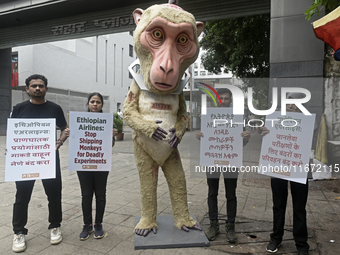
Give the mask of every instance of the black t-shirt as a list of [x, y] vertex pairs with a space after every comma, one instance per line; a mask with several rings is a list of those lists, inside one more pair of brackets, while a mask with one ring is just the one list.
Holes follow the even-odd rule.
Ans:
[[61, 128], [66, 126], [67, 124], [64, 114], [61, 107], [58, 105], [50, 101], [46, 101], [45, 103], [39, 105], [31, 103], [29, 100], [18, 104], [13, 108], [13, 112], [12, 113], [11, 118], [55, 118], [56, 120], [56, 126], [60, 127]]

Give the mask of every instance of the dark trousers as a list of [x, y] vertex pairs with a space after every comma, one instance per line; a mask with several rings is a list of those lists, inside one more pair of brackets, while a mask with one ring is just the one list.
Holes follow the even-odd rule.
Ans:
[[82, 200], [82, 204], [83, 218], [84, 224], [93, 224], [92, 215], [92, 207], [93, 193], [96, 197], [96, 211], [95, 224], [102, 224], [105, 209], [106, 201], [106, 190], [107, 180], [109, 172], [107, 171], [100, 171], [96, 172], [92, 171], [78, 171], [77, 173], [79, 180], [81, 188]]
[[[236, 215], [237, 209], [237, 203], [236, 192], [238, 172], [232, 173], [223, 173], [225, 188], [225, 196], [227, 200], [227, 222], [235, 222]], [[207, 173], [208, 195], [209, 220], [218, 220], [218, 201], [217, 199], [219, 187], [219, 179], [221, 172], [214, 172], [213, 174]]]
[[[308, 182], [304, 184], [294, 182], [290, 182], [293, 207], [293, 235], [297, 249], [300, 250], [308, 250], [309, 246], [307, 242], [308, 237], [307, 228], [306, 209], [305, 209], [307, 201], [308, 193]], [[271, 184], [273, 200], [273, 216], [274, 220], [273, 231], [270, 238], [281, 243], [284, 232], [285, 216], [287, 203], [288, 189], [288, 181], [286, 180], [275, 178], [271, 178]]]
[[[59, 153], [57, 150], [56, 155], [56, 178], [52, 179], [43, 179], [42, 181], [44, 189], [48, 199], [49, 216], [48, 220], [50, 224], [48, 228], [49, 229], [60, 227], [62, 220], [61, 193], [62, 188], [59, 157]], [[27, 181], [16, 181], [16, 195], [15, 202], [13, 208], [13, 218], [12, 222], [13, 226], [13, 230], [15, 234], [21, 232], [26, 235], [28, 231], [25, 227], [27, 223], [28, 215], [28, 205], [31, 198], [32, 193], [35, 182], [35, 180], [31, 180]]]

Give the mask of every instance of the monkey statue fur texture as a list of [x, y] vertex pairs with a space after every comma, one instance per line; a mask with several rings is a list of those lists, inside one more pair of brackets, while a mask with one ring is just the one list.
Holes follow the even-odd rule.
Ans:
[[199, 51], [199, 44], [197, 38], [202, 31], [204, 26], [202, 22], [196, 22], [194, 16], [173, 4], [153, 5], [146, 10], [136, 9], [133, 14], [137, 26], [134, 33], [134, 48], [140, 61], [140, 68], [143, 75], [144, 89], [134, 79], [123, 106], [124, 121], [134, 130], [133, 137], [135, 159], [139, 175], [142, 213], [140, 221], [135, 228], [136, 234], [146, 236], [150, 231], [157, 232], [157, 224], [156, 220], [157, 210], [157, 194], [158, 168], [162, 168], [168, 184], [174, 218], [174, 223], [177, 228], [186, 231], [193, 229], [203, 230], [199, 224], [190, 216], [187, 203], [186, 180], [177, 146], [185, 133], [187, 118], [185, 99], [182, 91], [178, 94], [174, 93], [179, 86], [180, 81], [185, 71], [197, 58]]

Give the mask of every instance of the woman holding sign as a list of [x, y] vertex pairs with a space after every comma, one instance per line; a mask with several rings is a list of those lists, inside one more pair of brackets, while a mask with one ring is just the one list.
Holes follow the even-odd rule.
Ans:
[[[94, 238], [99, 239], [104, 237], [104, 233], [102, 225], [103, 217], [105, 209], [106, 201], [106, 190], [107, 180], [109, 172], [107, 171], [77, 171], [78, 178], [80, 183], [82, 198], [82, 206], [84, 226], [79, 236], [80, 240], [85, 240], [89, 238], [90, 234], [94, 231]], [[104, 103], [102, 95], [99, 93], [94, 92], [89, 95], [87, 103], [88, 108], [88, 112], [93, 112], [95, 113], [102, 112], [103, 103]], [[92, 210], [92, 206], [93, 194], [95, 194], [96, 200], [96, 211], [95, 222], [93, 227]], [[117, 130], [113, 128], [112, 139], [112, 147], [115, 143], [115, 137]]]

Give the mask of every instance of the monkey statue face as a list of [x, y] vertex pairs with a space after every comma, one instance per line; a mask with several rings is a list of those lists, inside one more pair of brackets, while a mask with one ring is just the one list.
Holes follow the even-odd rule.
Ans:
[[145, 11], [138, 9], [133, 13], [137, 26], [134, 37], [134, 42], [135, 50], [140, 61], [145, 84], [153, 92], [159, 94], [168, 94], [173, 92], [177, 87], [185, 71], [197, 58], [199, 51], [199, 46], [197, 36], [203, 31], [203, 23], [197, 22], [191, 14], [184, 11], [178, 7], [174, 8], [168, 6], [156, 5], [149, 8]]
[[154, 18], [142, 33], [140, 37], [140, 42], [142, 46], [150, 51], [153, 57], [153, 63], [151, 67], [149, 78], [152, 86], [161, 91], [168, 91], [176, 88], [179, 78], [179, 68], [185, 58], [191, 58], [196, 54], [197, 48], [195, 41], [195, 34], [194, 36], [192, 25], [189, 23], [174, 24], [161, 17]]

